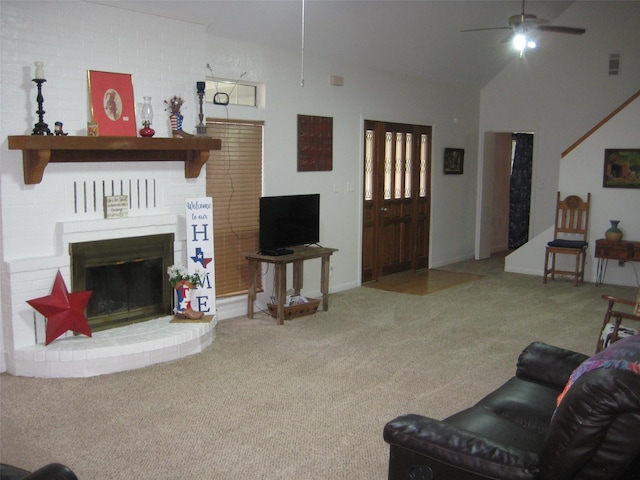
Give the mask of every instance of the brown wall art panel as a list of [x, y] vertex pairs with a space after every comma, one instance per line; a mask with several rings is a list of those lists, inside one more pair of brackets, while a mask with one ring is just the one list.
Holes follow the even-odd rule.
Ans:
[[306, 171], [332, 171], [332, 144], [333, 122], [332, 117], [309, 116], [305, 115], [298, 115], [297, 119], [298, 139], [298, 148], [297, 169], [299, 172]]

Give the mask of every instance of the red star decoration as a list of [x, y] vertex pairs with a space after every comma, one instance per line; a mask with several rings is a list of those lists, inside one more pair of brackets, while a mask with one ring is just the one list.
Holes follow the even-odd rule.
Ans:
[[69, 293], [60, 271], [58, 272], [50, 295], [30, 300], [26, 302], [48, 319], [46, 330], [46, 346], [68, 330], [91, 337], [92, 334], [84, 312], [93, 291], [74, 292]]

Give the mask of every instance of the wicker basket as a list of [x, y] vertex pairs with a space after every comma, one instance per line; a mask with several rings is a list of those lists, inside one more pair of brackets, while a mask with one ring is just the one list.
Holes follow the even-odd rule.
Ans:
[[[290, 320], [297, 317], [314, 314], [316, 313], [320, 303], [320, 299], [308, 299], [307, 303], [292, 305], [284, 308], [284, 320]], [[272, 317], [277, 318], [278, 308], [275, 304], [268, 303], [267, 305], [269, 313]]]

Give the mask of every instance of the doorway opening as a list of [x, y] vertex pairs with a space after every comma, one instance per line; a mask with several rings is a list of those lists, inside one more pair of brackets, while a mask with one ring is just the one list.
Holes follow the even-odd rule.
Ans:
[[519, 132], [489, 132], [484, 134], [483, 169], [479, 226], [480, 231], [476, 259], [486, 258], [497, 253], [514, 250], [526, 243], [529, 238], [530, 227], [534, 134]]

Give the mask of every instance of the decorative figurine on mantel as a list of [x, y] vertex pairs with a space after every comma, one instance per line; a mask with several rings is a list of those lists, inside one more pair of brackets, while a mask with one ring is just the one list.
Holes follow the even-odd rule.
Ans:
[[170, 112], [170, 118], [172, 133], [174, 137], [191, 136], [182, 131], [183, 114], [181, 114], [181, 110], [184, 100], [179, 96], [175, 95], [169, 99], [164, 101], [165, 106], [165, 110]]
[[66, 136], [69, 134], [63, 131], [63, 123], [59, 121], [58, 121], [56, 122], [55, 123], [55, 128], [54, 132], [56, 136]]
[[46, 81], [44, 74], [43, 62], [35, 62], [36, 67], [35, 72], [35, 77], [32, 81], [36, 83], [38, 92], [37, 96], [38, 110], [35, 111], [38, 114], [39, 120], [34, 126], [32, 133], [32, 135], [53, 135], [48, 126], [44, 121], [43, 99], [42, 90], [42, 84]]

